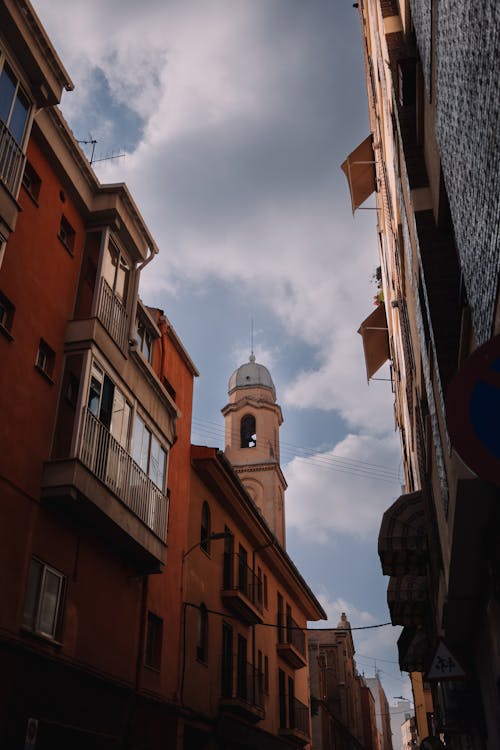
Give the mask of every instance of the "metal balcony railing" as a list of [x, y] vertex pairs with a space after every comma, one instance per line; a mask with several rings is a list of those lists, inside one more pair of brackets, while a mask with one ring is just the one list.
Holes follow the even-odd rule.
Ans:
[[287, 643], [291, 645], [305, 658], [306, 653], [306, 642], [305, 633], [293, 619], [291, 616], [287, 616], [283, 613], [278, 613], [278, 630], [280, 643]]
[[225, 590], [238, 590], [259, 612], [263, 612], [263, 606], [259, 592], [261, 584], [252, 570], [238, 553], [225, 553], [224, 558], [224, 579], [223, 586]]
[[98, 318], [113, 339], [122, 350], [126, 347], [128, 332], [128, 316], [125, 308], [104, 278], [101, 278], [97, 315]]
[[[263, 687], [264, 681], [263, 674], [258, 671], [251, 663], [245, 662], [241, 662], [237, 665], [236, 676], [236, 685], [232, 686], [232, 673], [228, 673], [223, 676], [222, 685], [223, 683], [222, 698], [236, 698], [246, 703], [250, 706], [255, 706], [259, 708], [264, 708], [264, 694]], [[233, 663], [237, 663], [237, 658], [235, 654]]]
[[25, 156], [15, 139], [4, 123], [0, 120], [0, 178], [13, 196], [17, 198], [17, 196], [23, 174], [25, 162]]
[[303, 733], [304, 735], [309, 736], [309, 707], [295, 698], [290, 698], [288, 704], [288, 712], [289, 714], [288, 719], [289, 729], [297, 730]]
[[84, 465], [164, 542], [166, 538], [168, 511], [168, 499], [162, 491], [142, 470], [134, 461], [130, 455], [113, 437], [109, 431], [92, 413], [89, 409], [85, 408], [83, 412], [78, 456]]

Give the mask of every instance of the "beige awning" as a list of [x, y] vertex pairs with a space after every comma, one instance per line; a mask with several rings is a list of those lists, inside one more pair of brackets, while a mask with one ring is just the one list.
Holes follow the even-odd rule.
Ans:
[[376, 189], [376, 178], [374, 154], [372, 144], [372, 137], [370, 134], [347, 158], [341, 166], [347, 178], [351, 197], [352, 209], [353, 213]]
[[384, 305], [380, 304], [362, 323], [357, 332], [362, 336], [366, 367], [367, 377], [368, 381], [372, 377], [389, 358], [389, 341], [387, 323]]

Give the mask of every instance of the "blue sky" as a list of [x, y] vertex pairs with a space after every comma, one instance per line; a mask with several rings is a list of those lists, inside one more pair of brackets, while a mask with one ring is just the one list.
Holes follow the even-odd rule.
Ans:
[[[200, 371], [195, 393], [193, 441], [223, 446], [223, 421], [220, 410], [227, 400], [227, 382], [233, 370], [248, 359], [252, 318], [256, 359], [270, 368], [284, 414], [281, 461], [289, 486], [286, 499], [288, 550], [326, 609], [333, 626], [345, 610], [354, 627], [389, 621], [385, 597], [387, 581], [381, 574], [376, 550], [381, 514], [399, 494], [401, 479], [399, 443], [393, 425], [392, 395], [388, 382], [366, 382], [359, 325], [372, 310], [375, 290], [371, 277], [378, 263], [375, 211], [359, 211], [354, 220], [341, 163], [369, 131], [358, 14], [350, 0], [132, 0], [34, 0], [34, 5], [77, 88], [63, 97], [62, 108], [78, 140], [96, 138], [96, 159], [120, 152], [126, 157], [95, 163], [97, 175], [104, 182], [126, 181], [160, 248], [160, 256], [143, 273], [141, 295], [146, 303], [164, 308]], [[354, 632], [360, 670], [371, 676], [376, 658], [389, 698], [409, 690], [397, 667], [396, 628]]]

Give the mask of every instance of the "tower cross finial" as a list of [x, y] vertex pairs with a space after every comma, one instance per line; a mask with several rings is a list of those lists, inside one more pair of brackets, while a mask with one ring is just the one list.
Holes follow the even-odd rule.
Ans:
[[253, 317], [251, 317], [251, 351], [249, 361], [251, 362], [255, 362], [254, 347], [254, 330]]

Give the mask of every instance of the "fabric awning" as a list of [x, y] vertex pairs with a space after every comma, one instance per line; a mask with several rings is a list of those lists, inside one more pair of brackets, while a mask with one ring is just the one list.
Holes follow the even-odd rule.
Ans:
[[427, 538], [425, 530], [425, 518], [422, 491], [417, 491], [412, 493], [401, 495], [384, 513], [378, 537], [378, 551], [384, 575], [400, 576], [409, 573], [419, 575], [424, 574], [427, 560]]
[[384, 305], [380, 304], [362, 323], [357, 332], [362, 336], [366, 367], [367, 377], [368, 381], [380, 368], [389, 358], [389, 342], [387, 322]]
[[422, 627], [410, 626], [404, 626], [397, 642], [400, 669], [407, 672], [418, 671], [424, 672], [428, 666], [431, 656], [430, 643], [425, 631]]
[[387, 593], [387, 601], [391, 618], [392, 625], [423, 625], [429, 610], [428, 597], [428, 582], [426, 576], [418, 576], [407, 575], [400, 577], [390, 577]]
[[352, 209], [353, 213], [376, 189], [376, 181], [375, 162], [371, 134], [346, 158], [341, 167], [347, 178], [351, 197]]

